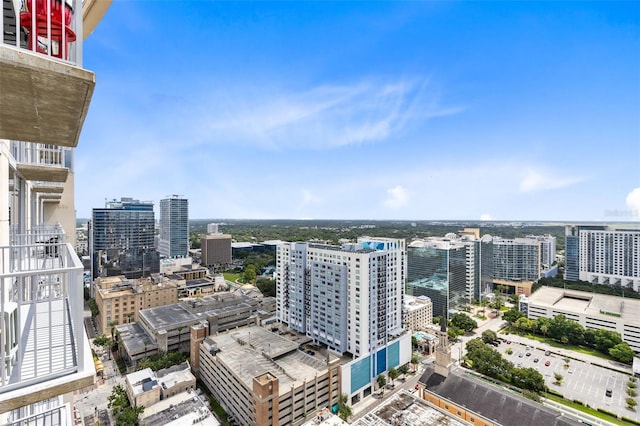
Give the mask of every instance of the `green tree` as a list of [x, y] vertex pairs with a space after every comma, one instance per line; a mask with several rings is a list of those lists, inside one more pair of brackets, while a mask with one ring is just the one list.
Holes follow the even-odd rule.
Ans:
[[114, 335], [115, 331], [115, 327], [118, 325], [118, 321], [116, 320], [112, 320], [108, 322], [108, 326], [110, 327], [111, 335], [111, 340], [114, 341], [115, 341], [115, 337]]
[[257, 274], [256, 273], [255, 266], [251, 264], [246, 266], [244, 271], [243, 278], [246, 283], [254, 283], [256, 279]]
[[529, 330], [530, 328], [531, 320], [525, 317], [522, 317], [517, 320], [516, 321], [514, 325], [520, 332], [525, 332]]
[[496, 332], [492, 330], [486, 330], [482, 332], [482, 341], [485, 343], [490, 343], [494, 342], [498, 340], [498, 337]]
[[612, 348], [609, 349], [609, 354], [616, 360], [623, 363], [630, 364], [632, 363], [634, 355], [633, 351], [625, 341], [616, 345]]
[[405, 375], [408, 374], [409, 370], [408, 366], [406, 363], [398, 368], [398, 372], [401, 374]]
[[467, 353], [466, 357], [471, 363], [474, 369], [483, 374], [504, 381], [509, 381], [513, 364], [507, 360], [503, 358], [501, 354], [478, 339], [473, 339], [466, 344]]
[[130, 406], [127, 394], [125, 389], [120, 384], [116, 384], [112, 389], [111, 393], [108, 397], [108, 408], [112, 409], [114, 416], [124, 409]]
[[554, 383], [558, 385], [561, 385], [563, 380], [563, 375], [559, 373], [554, 373], [554, 377], [555, 381]]
[[413, 352], [410, 362], [414, 367], [414, 372], [416, 367], [416, 364], [417, 366], [419, 362], [419, 358], [418, 354], [414, 353]]
[[511, 324], [515, 323], [518, 319], [524, 317], [524, 315], [521, 311], [511, 308], [513, 309], [507, 310], [509, 311], [504, 312], [503, 317], [504, 320]]
[[464, 313], [458, 312], [452, 316], [451, 321], [451, 325], [466, 332], [470, 332], [476, 328], [477, 328], [477, 322], [470, 317]]
[[545, 389], [544, 378], [541, 373], [532, 368], [522, 368], [516, 367], [511, 370], [511, 383], [519, 388], [528, 390], [534, 392], [540, 392]]
[[94, 345], [103, 347], [107, 347], [110, 345], [111, 341], [106, 335], [102, 334], [98, 336], [93, 340]]
[[348, 404], [348, 396], [345, 394], [341, 394], [338, 399], [338, 415], [343, 421], [347, 422], [347, 421], [352, 415], [352, 410], [350, 406]]
[[625, 399], [626, 405], [627, 403], [627, 408], [631, 410], [635, 410], [635, 406], [637, 406], [637, 403], [633, 398], [629, 397]]
[[395, 379], [397, 379], [399, 375], [399, 373], [397, 369], [392, 367], [388, 371], [388, 375], [392, 382], [392, 386], [394, 383]]
[[256, 285], [257, 287], [265, 297], [276, 297], [276, 282], [269, 278], [259, 277], [261, 278], [257, 278]]
[[87, 300], [87, 304], [91, 312], [91, 316], [94, 318], [98, 316], [99, 314], [99, 309], [96, 302], [95, 303], [95, 299], [92, 298]]
[[386, 378], [384, 374], [379, 374], [376, 379], [379, 388], [383, 389], [383, 394], [384, 392], [384, 388], [387, 382], [386, 383]]
[[543, 335], [545, 338], [548, 331], [548, 325], [544, 324], [539, 327], [540, 331]]
[[596, 331], [594, 335], [594, 341], [593, 346], [599, 351], [603, 353], [609, 353], [609, 349], [623, 342], [619, 333], [617, 332], [602, 329]]

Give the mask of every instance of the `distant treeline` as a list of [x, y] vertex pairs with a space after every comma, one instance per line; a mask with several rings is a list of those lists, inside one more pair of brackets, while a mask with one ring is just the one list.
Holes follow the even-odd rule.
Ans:
[[259, 242], [268, 240], [301, 241], [318, 240], [337, 245], [340, 239], [354, 240], [361, 236], [403, 238], [408, 242], [416, 238], [424, 238], [434, 236], [443, 236], [449, 233], [457, 233], [465, 228], [480, 228], [481, 235], [488, 234], [505, 238], [523, 237], [527, 235], [535, 235], [550, 234], [557, 237], [557, 249], [561, 251], [564, 247], [564, 225], [527, 225], [517, 226], [492, 222], [489, 226], [486, 222], [447, 222], [401, 221], [310, 220], [247, 220], [211, 219], [209, 220], [190, 220], [190, 234], [195, 235], [206, 233], [206, 226], [210, 223], [220, 223], [219, 231], [230, 234], [235, 241], [252, 241]]

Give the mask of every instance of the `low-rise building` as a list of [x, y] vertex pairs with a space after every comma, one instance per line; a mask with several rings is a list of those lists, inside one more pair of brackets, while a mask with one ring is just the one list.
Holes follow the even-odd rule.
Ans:
[[191, 372], [190, 366], [188, 362], [184, 362], [184, 363], [160, 370], [156, 373], [157, 379], [161, 388], [161, 398], [163, 400], [176, 395], [196, 388], [196, 378]]
[[408, 331], [424, 330], [431, 326], [433, 322], [433, 306], [430, 298], [426, 296], [420, 296], [416, 297], [405, 295], [403, 306], [403, 321], [404, 329]]
[[116, 327], [122, 343], [121, 353], [130, 365], [135, 365], [138, 360], [159, 352], [165, 353], [180, 350], [185, 351], [189, 350], [190, 327], [194, 325], [202, 325], [206, 327], [208, 335], [243, 326], [258, 324], [264, 319], [271, 318], [275, 315], [275, 303], [274, 298], [258, 298], [245, 295], [240, 292], [233, 293], [226, 292], [154, 308], [141, 310], [138, 314], [138, 324], [124, 324]]
[[178, 302], [177, 293], [177, 287], [180, 282], [155, 274], [150, 277], [130, 280], [122, 276], [117, 276], [96, 278], [94, 282], [95, 288], [95, 300], [99, 310], [97, 320], [100, 330], [104, 333], [109, 333], [112, 324], [124, 324], [138, 321], [141, 310]]
[[315, 356], [299, 349], [298, 343], [260, 327], [254, 326], [232, 330], [205, 338], [199, 346], [199, 371], [200, 377], [220, 404], [236, 424], [243, 425], [273, 426], [299, 424], [322, 409], [336, 404], [340, 393], [340, 358], [328, 355], [324, 357]]
[[200, 426], [220, 426], [220, 423], [208, 408], [209, 404], [206, 395], [202, 395], [197, 391], [192, 391], [188, 390], [168, 398], [161, 400], [150, 406], [145, 408], [139, 419], [141, 424], [145, 425], [162, 426], [166, 425], [175, 426], [185, 425]]
[[125, 380], [127, 393], [132, 406], [139, 406], [148, 407], [160, 401], [188, 391], [195, 390], [196, 384], [196, 377], [191, 373], [189, 362], [185, 363], [154, 372], [150, 368], [146, 368], [127, 375]]
[[519, 303], [521, 311], [526, 313], [528, 319], [536, 319], [541, 317], [552, 318], [558, 315], [562, 315], [581, 324], [584, 328], [597, 329], [603, 329], [620, 333], [622, 340], [628, 344], [635, 353], [640, 352], [640, 300], [580, 291], [567, 290], [562, 288], [543, 287], [528, 297], [521, 297]]
[[128, 374], [125, 379], [127, 395], [132, 406], [141, 407], [146, 407], [152, 405], [161, 399], [161, 388], [153, 372], [149, 367], [141, 370]]

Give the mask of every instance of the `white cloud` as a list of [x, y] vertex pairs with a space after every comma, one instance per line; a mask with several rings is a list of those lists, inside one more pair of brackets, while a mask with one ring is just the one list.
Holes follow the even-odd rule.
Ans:
[[530, 168], [526, 170], [525, 174], [521, 179], [519, 187], [520, 192], [526, 193], [547, 190], [558, 189], [573, 185], [577, 183], [582, 182], [585, 178], [579, 177], [560, 176], [549, 170], [540, 169], [536, 170]]
[[408, 201], [409, 197], [409, 193], [405, 187], [398, 185], [392, 188], [387, 189], [388, 198], [384, 201], [385, 206], [396, 209], [404, 206]]
[[485, 213], [481, 215], [480, 218], [481, 221], [489, 221], [493, 220], [493, 217], [489, 214]]
[[640, 218], [640, 187], [634, 189], [627, 195], [626, 199], [626, 203], [630, 210], [631, 216], [635, 217]]
[[427, 82], [402, 80], [397, 82], [382, 82], [364, 81], [349, 85], [325, 85], [298, 92], [279, 89], [263, 91], [257, 90], [240, 90], [221, 104], [219, 96], [215, 96], [215, 101], [206, 103], [212, 105], [208, 114], [201, 122], [208, 123], [208, 140], [216, 142], [256, 144], [264, 148], [277, 149], [322, 149], [383, 140], [399, 133], [414, 120], [422, 122], [432, 118], [456, 114], [463, 110], [458, 107], [442, 107], [428, 90]]

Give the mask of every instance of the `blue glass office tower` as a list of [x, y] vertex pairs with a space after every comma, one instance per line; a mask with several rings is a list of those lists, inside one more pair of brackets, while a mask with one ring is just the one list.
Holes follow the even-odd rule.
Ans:
[[407, 253], [408, 284], [407, 293], [414, 296], [429, 296], [433, 303], [433, 311], [435, 315], [440, 315], [446, 311], [449, 316], [466, 304], [467, 279], [466, 275], [467, 267], [467, 248], [464, 244], [445, 241], [415, 241], [408, 246]]
[[105, 208], [93, 208], [92, 215], [90, 237], [90, 249], [92, 256], [92, 277], [120, 275], [124, 275], [128, 278], [137, 278], [159, 272], [159, 256], [154, 247], [154, 236], [155, 220], [152, 202], [142, 202], [128, 198], [121, 198], [120, 201], [107, 202]]

